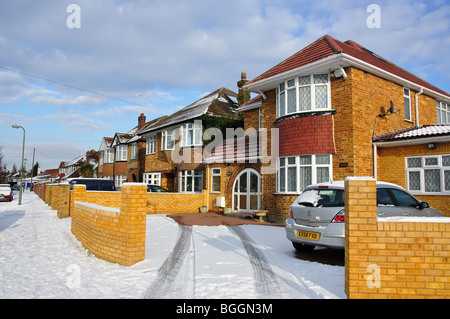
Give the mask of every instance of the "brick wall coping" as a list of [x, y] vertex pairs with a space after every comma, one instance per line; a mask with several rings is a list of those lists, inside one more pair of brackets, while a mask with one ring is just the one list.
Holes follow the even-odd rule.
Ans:
[[395, 216], [391, 217], [378, 217], [377, 220], [379, 222], [413, 222], [426, 223], [424, 222], [431, 223], [450, 223], [450, 217], [428, 217], [422, 216], [424, 217], [416, 216]]
[[90, 203], [75, 201], [74, 204], [90, 208], [97, 210], [112, 212], [116, 213], [120, 213], [120, 208], [116, 208], [99, 205]]

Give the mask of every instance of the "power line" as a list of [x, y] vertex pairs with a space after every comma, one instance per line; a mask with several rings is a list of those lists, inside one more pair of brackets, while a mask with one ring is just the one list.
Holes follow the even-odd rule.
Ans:
[[116, 100], [135, 105], [140, 105], [139, 103], [133, 102], [123, 99], [111, 96], [96, 92], [86, 89], [78, 87], [68, 84], [53, 80], [49, 79], [39, 76], [12, 69], [7, 67], [1, 66], [0, 67], [0, 68], [8, 71], [21, 74], [27, 76], [31, 77], [45, 81], [59, 85], [65, 86], [74, 89], [87, 92], [91, 94], [102, 96], [107, 98]]

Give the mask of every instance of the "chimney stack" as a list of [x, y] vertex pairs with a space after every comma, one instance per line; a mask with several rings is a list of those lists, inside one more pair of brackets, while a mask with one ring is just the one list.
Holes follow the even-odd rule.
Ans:
[[139, 117], [138, 118], [138, 130], [142, 128], [145, 124], [146, 118], [144, 114], [145, 113], [141, 113]]
[[243, 90], [242, 88], [248, 81], [246, 78], [246, 72], [241, 72], [241, 80], [237, 82], [238, 90], [238, 98], [237, 96], [239, 106], [245, 103], [250, 100], [250, 92]]

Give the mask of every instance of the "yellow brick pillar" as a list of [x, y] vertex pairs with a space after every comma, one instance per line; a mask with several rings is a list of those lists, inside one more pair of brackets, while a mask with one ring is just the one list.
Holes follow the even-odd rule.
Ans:
[[145, 246], [146, 224], [147, 202], [147, 186], [142, 183], [123, 183], [121, 190], [120, 225], [121, 231], [125, 234], [124, 241], [123, 262], [119, 262], [123, 265], [132, 265], [145, 259]]
[[69, 217], [70, 213], [69, 211], [70, 209], [70, 185], [68, 184], [60, 184], [59, 186], [58, 184], [59, 191], [58, 210], [58, 214], [57, 214], [59, 218], [65, 218]]
[[51, 200], [51, 196], [52, 184], [48, 184], [46, 187], [45, 195], [45, 199], [44, 202], [48, 205], [50, 205]]
[[376, 197], [376, 183], [374, 179], [370, 177], [347, 177], [345, 181], [345, 281], [345, 290], [348, 298], [368, 298], [374, 287], [368, 284], [369, 276], [373, 275], [370, 268], [373, 263], [369, 258], [372, 247], [376, 242], [376, 238], [373, 237], [377, 230]]
[[50, 205], [52, 210], [58, 210], [59, 198], [59, 186], [60, 185], [56, 184], [52, 186], [51, 202]]
[[86, 186], [82, 184], [76, 184], [73, 186], [73, 190], [71, 192], [70, 198], [70, 202], [69, 215], [71, 215], [73, 211], [73, 206], [74, 202], [78, 201], [81, 202], [85, 202], [86, 200]]

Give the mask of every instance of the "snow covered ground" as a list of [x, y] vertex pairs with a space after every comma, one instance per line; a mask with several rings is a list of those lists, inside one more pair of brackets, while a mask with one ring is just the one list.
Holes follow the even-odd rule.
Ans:
[[284, 298], [347, 298], [344, 289], [344, 267], [300, 260], [294, 257], [292, 245], [285, 239], [284, 228], [260, 225], [226, 226], [181, 226], [171, 219], [163, 215], [147, 215], [146, 259], [130, 267], [126, 267], [100, 260], [86, 251], [70, 232], [71, 219], [58, 219], [56, 213], [34, 194], [26, 191], [19, 206], [16, 198], [12, 203], [0, 202], [0, 298], [180, 298], [198, 299], [209, 298], [216, 299]]

